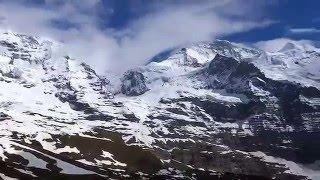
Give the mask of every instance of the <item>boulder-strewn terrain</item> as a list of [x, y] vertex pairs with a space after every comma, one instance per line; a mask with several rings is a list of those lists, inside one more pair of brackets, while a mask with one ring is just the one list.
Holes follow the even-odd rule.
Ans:
[[178, 47], [155, 56], [147, 64], [118, 75], [110, 74], [99, 74], [89, 65], [62, 52], [63, 44], [39, 38], [7, 32], [0, 34], [0, 177], [5, 179], [9, 178], [26, 179], [105, 179], [110, 178], [121, 179], [158, 178], [187, 179], [320, 179], [320, 50], [310, 45], [292, 42], [288, 43], [278, 52], [268, 52], [221, 40]]

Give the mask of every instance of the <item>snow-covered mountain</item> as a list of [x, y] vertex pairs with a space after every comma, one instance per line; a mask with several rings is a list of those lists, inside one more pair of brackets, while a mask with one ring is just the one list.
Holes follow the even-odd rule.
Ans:
[[320, 50], [310, 45], [306, 46], [297, 42], [289, 42], [275, 52], [268, 52], [221, 40], [194, 44], [169, 50], [153, 57], [148, 64], [128, 71], [122, 75], [107, 74], [101, 75], [87, 64], [71, 57], [63, 50], [63, 44], [39, 38], [5, 32], [0, 37], [0, 177], [5, 178], [85, 178], [102, 179], [109, 178], [217, 178], [240, 178], [255, 179], [259, 178], [294, 179], [320, 178], [320, 170], [317, 163], [320, 158], [320, 109]]

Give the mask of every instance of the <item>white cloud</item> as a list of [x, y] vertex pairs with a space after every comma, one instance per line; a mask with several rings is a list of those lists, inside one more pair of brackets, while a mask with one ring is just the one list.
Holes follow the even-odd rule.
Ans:
[[233, 33], [246, 31], [251, 29], [268, 25], [271, 21], [266, 21], [257, 23], [250, 21], [238, 21], [220, 17], [216, 14], [211, 12], [204, 13], [200, 13], [201, 9], [191, 7], [191, 8], [182, 7], [184, 8], [170, 9], [158, 12], [154, 14], [150, 14], [132, 23], [130, 27], [127, 30], [129, 34], [127, 37], [123, 38], [120, 44], [123, 53], [121, 55], [123, 60], [131, 60], [130, 64], [143, 61], [144, 60], [167, 48], [187, 43], [201, 41], [212, 40], [218, 36], [231, 34]]
[[[201, 3], [188, 3], [176, 5], [168, 4], [161, 4], [151, 13], [145, 15], [140, 18], [130, 22], [126, 28], [121, 30], [116, 30], [111, 27], [102, 30], [97, 23], [99, 17], [95, 15], [96, 7], [101, 2], [98, 0], [81, 0], [82, 4], [78, 1], [46, 0], [47, 6], [56, 8], [37, 8], [27, 7], [18, 3], [0, 3], [0, 26], [21, 33], [44, 36], [64, 42], [68, 51], [73, 55], [85, 61], [94, 66], [101, 72], [105, 70], [124, 70], [145, 63], [147, 59], [159, 52], [168, 48], [191, 42], [211, 40], [217, 37], [234, 33], [246, 31], [251, 29], [269, 25], [273, 21], [251, 19], [247, 17], [251, 12], [249, 7], [251, 5], [256, 7], [256, 1], [246, 1], [245, 4], [242, 0], [232, 1], [228, 0], [220, 1], [209, 1]], [[50, 23], [53, 19], [67, 20], [78, 25], [77, 27], [65, 30], [53, 27]], [[237, 15], [236, 19], [230, 18]]]

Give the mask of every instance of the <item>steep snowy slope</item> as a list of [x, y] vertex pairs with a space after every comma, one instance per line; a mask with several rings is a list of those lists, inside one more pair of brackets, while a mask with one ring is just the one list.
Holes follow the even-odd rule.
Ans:
[[[137, 97], [118, 97], [123, 104], [137, 114], [140, 119], [153, 128], [153, 139], [146, 141], [145, 144], [157, 145], [161, 150], [172, 151], [170, 158], [200, 168], [224, 169], [230, 172], [243, 173], [261, 174], [263, 170], [273, 168], [259, 165], [262, 169], [256, 169], [252, 167], [256, 162], [254, 157], [248, 158], [248, 151], [253, 155], [264, 155], [260, 151], [273, 156], [301, 163], [310, 163], [319, 158], [318, 150], [313, 143], [318, 134], [320, 116], [319, 115], [319, 69], [315, 70], [311, 68], [319, 65], [318, 51], [315, 47], [311, 54], [308, 50], [298, 49], [283, 49], [276, 53], [270, 53], [248, 48], [225, 41], [216, 41], [212, 43], [203, 43], [175, 50], [165, 56], [156, 56], [156, 61], [134, 71], [143, 74], [144, 83], [140, 86], [145, 86], [150, 90]], [[270, 173], [274, 175], [279, 173], [278, 179], [285, 172], [294, 172], [304, 174], [299, 166], [291, 167], [292, 163], [279, 159], [274, 159], [277, 163], [284, 164], [284, 169], [289, 168], [289, 170]], [[235, 164], [230, 165], [230, 159], [237, 159]], [[140, 85], [133, 85], [134, 89]]]
[[98, 74], [88, 65], [68, 55], [63, 49], [64, 45], [57, 42], [7, 32], [0, 35], [0, 158], [0, 176], [18, 178], [46, 177], [65, 178], [123, 178], [180, 177], [201, 178], [205, 177], [218, 178], [258, 178], [299, 179], [319, 177], [319, 170], [313, 165], [320, 157], [320, 144], [315, 140], [319, 138], [320, 120], [319, 50], [311, 46], [307, 48], [293, 44], [287, 44], [280, 51], [271, 53], [220, 40], [208, 43], [199, 43], [162, 53], [154, 58], [146, 65], [129, 71], [122, 75], [112, 75], [112, 82], [109, 81], [110, 73], [103, 76]]

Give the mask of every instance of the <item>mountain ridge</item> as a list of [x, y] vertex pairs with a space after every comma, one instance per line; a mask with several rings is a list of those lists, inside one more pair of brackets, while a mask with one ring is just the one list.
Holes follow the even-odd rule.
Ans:
[[[284, 51], [271, 53], [220, 40], [209, 43], [197, 43], [175, 50], [163, 59], [128, 71], [125, 75], [99, 75], [88, 65], [60, 52], [57, 44], [37, 38], [10, 33], [0, 35], [1, 112], [0, 156], [7, 169], [18, 163], [12, 170], [0, 173], [16, 172], [15, 174], [9, 173], [11, 177], [42, 177], [54, 172], [57, 177], [94, 174], [101, 178], [110, 177], [120, 178], [161, 176], [174, 177], [192, 177], [192, 172], [198, 176], [202, 173], [208, 173], [215, 177], [228, 172], [235, 176], [247, 175], [281, 179], [292, 178], [298, 179], [310, 177], [306, 170], [314, 177], [319, 177], [318, 169], [301, 168], [300, 164], [306, 165], [315, 163], [320, 157], [312, 139], [319, 137], [320, 121], [319, 59], [320, 53], [315, 47], [313, 51], [291, 48]], [[136, 158], [127, 156], [130, 151], [136, 152]]]

